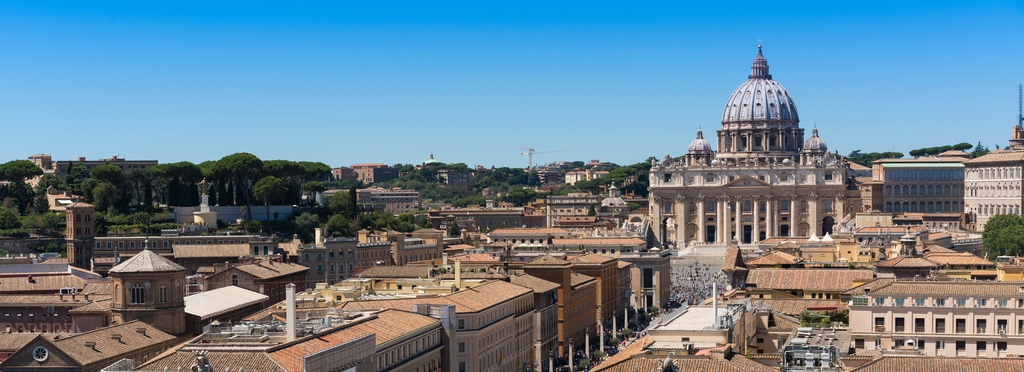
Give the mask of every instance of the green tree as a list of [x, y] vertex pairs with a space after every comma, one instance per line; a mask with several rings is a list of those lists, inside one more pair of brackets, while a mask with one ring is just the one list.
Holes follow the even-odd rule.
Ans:
[[29, 189], [26, 185], [26, 180], [43, 175], [43, 170], [30, 161], [26, 160], [14, 160], [0, 165], [0, 179], [5, 180], [13, 184], [17, 190], [17, 204], [19, 213], [25, 213], [28, 206], [32, 198], [28, 193]]
[[312, 231], [320, 226], [320, 220], [318, 216], [308, 212], [304, 212], [296, 218], [296, 225], [305, 229], [308, 231]]
[[311, 181], [304, 183], [301, 187], [303, 192], [307, 193], [307, 200], [310, 205], [312, 205], [315, 203], [316, 195], [317, 193], [325, 191], [326, 189], [322, 182], [318, 181]]
[[270, 203], [284, 196], [285, 190], [282, 185], [282, 180], [274, 176], [268, 176], [259, 180], [252, 188], [252, 192], [255, 197], [263, 202], [267, 217], [267, 221], [270, 221]]
[[594, 205], [590, 205], [588, 211], [588, 216], [596, 216], [596, 210]]
[[352, 220], [341, 214], [333, 214], [328, 220], [325, 225], [328, 234], [334, 236], [341, 236], [350, 237], [354, 235], [352, 232]]
[[988, 154], [990, 151], [987, 147], [982, 145], [980, 140], [976, 146], [974, 146], [974, 150], [970, 153], [970, 157], [972, 158], [976, 158]]
[[991, 217], [985, 225], [985, 229], [983, 233], [983, 249], [988, 259], [993, 260], [997, 257], [1003, 255], [1019, 256], [1024, 255], [1024, 217], [1014, 214], [1000, 214]]
[[214, 167], [214, 172], [222, 177], [232, 179], [235, 183], [242, 195], [242, 198], [245, 202], [247, 220], [252, 220], [250, 183], [261, 176], [263, 168], [263, 162], [257, 157], [249, 153], [242, 152], [223, 157], [218, 161]]
[[457, 221], [453, 219], [449, 227], [448, 234], [450, 236], [459, 236], [461, 235], [461, 231]]
[[0, 207], [0, 229], [15, 229], [20, 228], [22, 224], [17, 215], [13, 210], [6, 208]]

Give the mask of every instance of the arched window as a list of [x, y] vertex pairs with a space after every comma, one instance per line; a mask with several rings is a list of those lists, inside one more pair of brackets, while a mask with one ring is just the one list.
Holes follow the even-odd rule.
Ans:
[[892, 203], [890, 202], [886, 202], [885, 204], [884, 211], [887, 212], [893, 212], [892, 207]]
[[131, 298], [131, 304], [145, 304], [145, 287], [141, 284], [135, 284], [130, 288]]
[[833, 210], [833, 201], [831, 200], [826, 200], [825, 203], [825, 211], [828, 212], [832, 212]]
[[780, 210], [785, 212], [789, 211], [790, 207], [790, 203], [789, 200], [781, 200], [780, 206]]
[[910, 190], [909, 186], [904, 185], [902, 188], [903, 194], [904, 195], [910, 195]]
[[670, 201], [664, 203], [664, 213], [672, 213], [672, 202]]
[[909, 212], [910, 210], [910, 204], [907, 202], [903, 202], [901, 211], [905, 212]]
[[743, 204], [743, 212], [751, 212], [752, 210], [752, 203], [750, 200], [746, 200]]
[[932, 185], [928, 185], [927, 188], [927, 195], [934, 195], [934, 187]]
[[950, 212], [951, 210], [951, 205], [949, 201], [945, 201], [947, 202], [944, 202], [943, 209], [944, 212]]
[[910, 187], [910, 195], [918, 195], [918, 189], [916, 185], [914, 185]]
[[165, 286], [160, 286], [159, 290], [160, 300], [161, 303], [167, 303], [168, 301], [167, 287]]
[[902, 191], [901, 187], [897, 186], [896, 186], [894, 191], [894, 195], [895, 195], [899, 196], [903, 194]]
[[884, 194], [887, 196], [893, 195], [892, 194], [893, 190], [891, 185], [886, 185]]

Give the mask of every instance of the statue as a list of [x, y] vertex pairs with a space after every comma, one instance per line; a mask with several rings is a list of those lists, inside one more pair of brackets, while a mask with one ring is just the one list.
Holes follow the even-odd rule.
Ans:
[[191, 372], [214, 372], [214, 370], [208, 359], [207, 355], [207, 351], [203, 350], [196, 351], [192, 351], [195, 357], [195, 364], [191, 368]]
[[201, 189], [201, 195], [208, 195], [208, 191], [210, 184], [211, 183], [204, 178], [199, 184], [199, 185]]

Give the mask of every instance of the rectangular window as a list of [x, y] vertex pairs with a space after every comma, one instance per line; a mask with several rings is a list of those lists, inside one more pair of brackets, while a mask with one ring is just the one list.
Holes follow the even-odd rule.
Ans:
[[877, 297], [876, 299], [875, 297], [875, 306], [883, 306], [885, 302], [885, 298], [881, 297]]
[[935, 300], [935, 305], [938, 306], [946, 306], [946, 299], [944, 298], [938, 298], [936, 299]]
[[944, 350], [944, 341], [935, 341], [935, 349], [938, 350]]
[[915, 298], [914, 300], [914, 304], [917, 306], [924, 306], [925, 304], [925, 298]]
[[1008, 307], [1008, 300], [1006, 299], [997, 299], [996, 302], [997, 307], [1001, 308], [1005, 308]]
[[960, 298], [955, 300], [955, 305], [958, 307], [965, 307], [966, 305], [966, 299]]
[[956, 351], [965, 351], [966, 349], [966, 341], [956, 341]]
[[894, 298], [895, 306], [902, 307], [903, 307], [905, 303], [905, 299], [903, 298]]
[[465, 342], [459, 342], [458, 345], [458, 352], [463, 353], [467, 352], [466, 351], [466, 346]]
[[1007, 350], [1007, 342], [997, 342], [997, 351], [1002, 352], [1006, 352]]
[[231, 281], [233, 286], [238, 286], [238, 276], [237, 274], [233, 274], [231, 277]]
[[466, 330], [465, 319], [458, 319], [458, 323], [457, 328], [459, 330]]
[[130, 242], [129, 243], [129, 249], [134, 249], [135, 247], [135, 243], [136, 242], [132, 241]]
[[985, 341], [977, 341], [976, 344], [976, 349], [979, 353], [983, 351], [987, 351], [987, 342]]
[[955, 319], [955, 333], [966, 333], [966, 319]]
[[865, 340], [863, 339], [855, 339], [855, 348], [858, 349], [863, 349], [865, 344]]
[[985, 299], [978, 299], [974, 302], [976, 303], [976, 307], [983, 307], [987, 306], [987, 300]]
[[936, 320], [935, 318], [935, 328], [934, 332], [937, 333], [945, 333], [946, 331], [946, 319], [941, 318], [937, 318]]

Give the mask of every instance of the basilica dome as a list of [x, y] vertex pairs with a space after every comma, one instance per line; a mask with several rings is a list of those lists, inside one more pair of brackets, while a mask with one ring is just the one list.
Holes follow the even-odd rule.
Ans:
[[702, 130], [698, 129], [697, 136], [690, 144], [688, 150], [689, 153], [709, 153], [713, 151], [710, 144], [707, 140], [703, 138]]
[[772, 79], [767, 62], [762, 54], [760, 44], [757, 56], [753, 62], [748, 80], [739, 86], [732, 94], [725, 107], [722, 120], [722, 124], [735, 123], [766, 122], [777, 121], [799, 123], [797, 111], [792, 99], [784, 87]]

